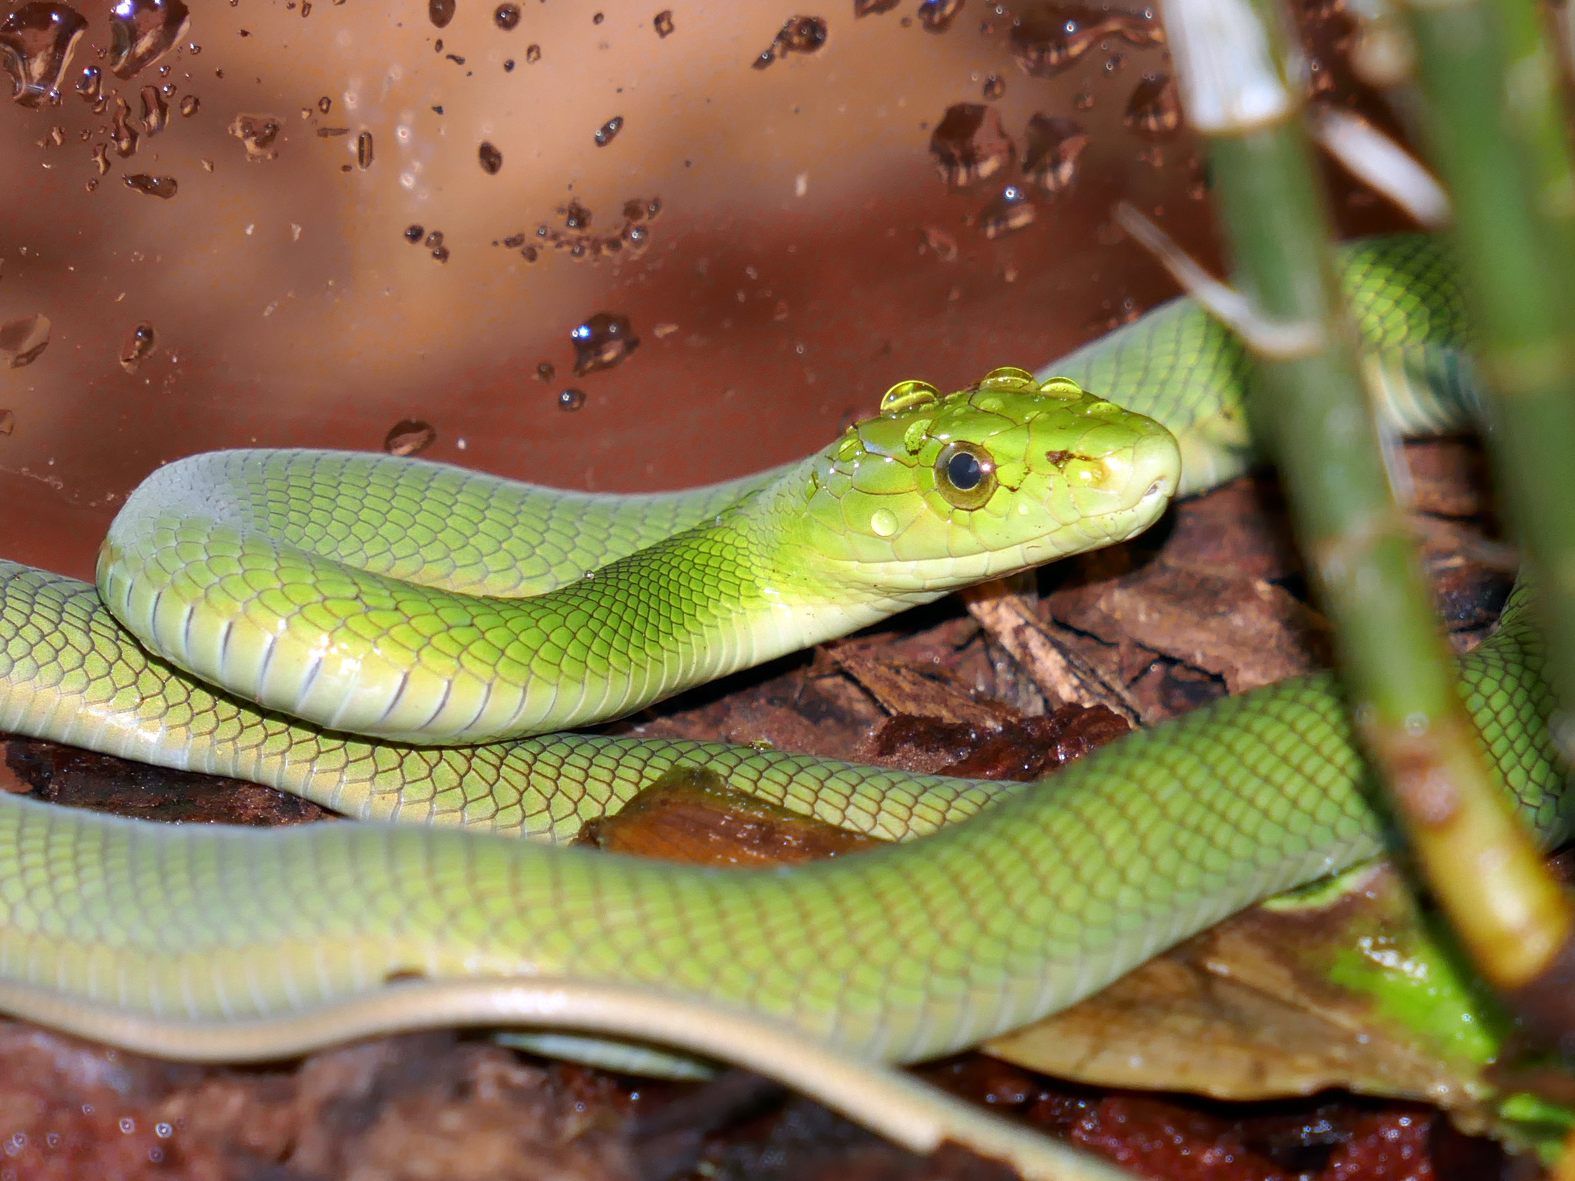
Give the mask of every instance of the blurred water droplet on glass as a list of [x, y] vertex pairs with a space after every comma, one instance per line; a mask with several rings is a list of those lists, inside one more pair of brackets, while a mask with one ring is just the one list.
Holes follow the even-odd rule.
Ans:
[[934, 33], [944, 33], [951, 25], [964, 6], [964, 0], [923, 0], [919, 8], [919, 16], [922, 26], [928, 31]]
[[228, 134], [240, 140], [245, 150], [248, 162], [258, 162], [274, 159], [277, 155], [275, 145], [282, 128], [282, 121], [277, 117], [265, 114], [243, 114], [235, 115], [227, 127]]
[[141, 119], [146, 133], [150, 136], [156, 135], [166, 127], [168, 118], [168, 104], [155, 86], [144, 86], [140, 92], [141, 108]]
[[1075, 178], [1079, 158], [1089, 143], [1089, 137], [1080, 123], [1070, 119], [1037, 113], [1031, 117], [1027, 128], [1025, 156], [1023, 166], [1024, 175], [1052, 195], [1066, 190]]
[[597, 147], [605, 147], [618, 135], [624, 124], [623, 116], [614, 116], [602, 125], [594, 134], [594, 140]]
[[504, 3], [497, 6], [494, 13], [494, 23], [501, 29], [509, 31], [517, 27], [521, 16], [521, 9], [515, 3]]
[[112, 42], [110, 68], [119, 78], [126, 79], [156, 61], [172, 48], [184, 34], [189, 23], [189, 12], [183, 0], [118, 0], [111, 10]]
[[1115, 36], [1138, 47], [1164, 44], [1164, 31], [1149, 8], [1137, 13], [1088, 6], [1041, 2], [1014, 17], [1010, 35], [1010, 46], [1015, 60], [1024, 71], [1035, 76], [1052, 76], [1067, 68], [1103, 41]]
[[1095, 106], [1095, 96], [1090, 90], [1081, 90], [1073, 97], [1073, 109], [1079, 112], [1087, 112]]
[[887, 12], [896, 7], [900, 0], [854, 0], [853, 6], [855, 19], [871, 15], [876, 15]]
[[108, 146], [102, 143], [94, 146], [91, 157], [99, 176], [105, 175], [110, 170], [110, 162], [108, 158]]
[[1158, 138], [1168, 137], [1181, 126], [1181, 112], [1177, 89], [1171, 76], [1166, 73], [1147, 74], [1134, 90], [1128, 102], [1123, 118], [1125, 125], [1138, 133]]
[[48, 345], [51, 328], [51, 321], [40, 313], [0, 323], [0, 363], [11, 368], [19, 368], [30, 364], [38, 358]]
[[428, 423], [417, 420], [405, 419], [398, 422], [387, 432], [383, 446], [385, 451], [396, 456], [407, 456], [415, 454], [429, 447], [436, 439], [435, 429]]
[[170, 176], [154, 176], [147, 174], [132, 174], [123, 178], [125, 184], [135, 191], [166, 200], [177, 194], [178, 184], [175, 178]]
[[406, 240], [413, 244], [419, 244], [424, 236], [425, 232], [424, 228], [419, 224], [411, 224], [403, 231], [403, 235]]
[[601, 312], [592, 315], [575, 327], [570, 334], [576, 353], [574, 372], [578, 377], [616, 366], [638, 347], [639, 342], [627, 317], [614, 313]]
[[117, 96], [114, 100], [115, 112], [111, 122], [110, 135], [118, 156], [126, 159], [135, 153], [140, 138], [139, 134], [132, 124], [129, 108], [124, 99]]
[[447, 26], [452, 20], [456, 10], [455, 0], [429, 0], [428, 7], [429, 20], [433, 26], [441, 29]]
[[357, 135], [356, 146], [356, 164], [362, 171], [370, 167], [374, 159], [374, 143], [372, 133], [368, 131], [362, 131]]
[[0, 23], [0, 65], [11, 78], [13, 99], [21, 105], [34, 108], [60, 102], [59, 88], [71, 55], [88, 22], [69, 6], [49, 0], [34, 0], [16, 9]]
[[578, 388], [570, 387], [560, 391], [558, 395], [558, 405], [560, 409], [567, 411], [574, 411], [579, 409], [584, 405], [586, 398], [584, 391]]
[[194, 95], [187, 95], [182, 97], [179, 104], [179, 112], [184, 117], [190, 117], [199, 111], [200, 103], [199, 98]]
[[484, 171], [490, 175], [497, 175], [503, 164], [503, 155], [491, 142], [483, 141], [479, 146], [478, 152], [480, 164]]
[[128, 373], [133, 373], [153, 350], [156, 344], [155, 331], [151, 323], [143, 322], [137, 325], [129, 336], [122, 348], [119, 358], [120, 366]]
[[15, 415], [10, 409], [4, 409], [0, 411], [0, 436], [8, 436], [14, 433], [15, 426]]
[[1027, 188], [1018, 184], [1006, 184], [996, 198], [979, 213], [979, 226], [987, 238], [994, 238], [1023, 229], [1036, 219], [1037, 209]]
[[539, 44], [532, 44], [527, 47], [525, 54], [525, 59], [528, 64], [532, 64], [540, 60], [541, 56], [541, 49]]
[[101, 104], [103, 100], [103, 79], [102, 72], [98, 67], [88, 66], [83, 69], [75, 87], [77, 93], [97, 110], [102, 110]]
[[986, 74], [982, 87], [982, 95], [986, 101], [993, 101], [1002, 98], [1006, 91], [1005, 80], [995, 73]]
[[952, 188], [962, 188], [994, 175], [1015, 159], [1015, 147], [1005, 132], [999, 113], [993, 108], [980, 104], [960, 103], [949, 106], [931, 136], [930, 151], [944, 180]]
[[660, 38], [665, 38], [673, 33], [675, 29], [672, 10], [661, 10], [655, 15], [653, 23], [655, 30]]
[[770, 65], [776, 58], [794, 54], [808, 54], [817, 51], [825, 44], [827, 37], [827, 24], [822, 18], [810, 16], [794, 16], [787, 20], [768, 47], [759, 54], [752, 64], [753, 68], [762, 69]]
[[555, 375], [555, 366], [551, 363], [547, 361], [541, 361], [536, 365], [535, 372], [535, 377], [543, 382], [550, 381]]

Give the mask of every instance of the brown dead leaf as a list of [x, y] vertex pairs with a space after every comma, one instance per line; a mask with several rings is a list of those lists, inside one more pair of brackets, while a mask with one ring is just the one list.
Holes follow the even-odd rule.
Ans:
[[1386, 865], [1359, 872], [1328, 904], [1256, 907], [1188, 941], [1074, 1007], [987, 1044], [984, 1050], [1022, 1066], [1096, 1085], [1185, 1091], [1221, 1099], [1246, 1100], [1309, 1094], [1330, 1088], [1394, 1097], [1424, 1099], [1447, 1109], [1465, 1127], [1481, 1127], [1488, 1119], [1483, 1065], [1461, 1043], [1427, 1036], [1380, 1012], [1371, 995], [1335, 983], [1338, 967], [1378, 940], [1401, 962], [1416, 942], [1433, 940], [1398, 874]]

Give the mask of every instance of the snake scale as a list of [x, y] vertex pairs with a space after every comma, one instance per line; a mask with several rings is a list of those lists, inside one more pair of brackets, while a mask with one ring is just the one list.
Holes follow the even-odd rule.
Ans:
[[[856, 1063], [921, 1059], [959, 1049], [1073, 1003], [1169, 945], [1257, 900], [1384, 851], [1387, 832], [1332, 678], [1312, 675], [1223, 701], [1100, 750], [1033, 788], [913, 775], [751, 748], [539, 732], [620, 715], [684, 687], [834, 635], [966, 583], [1130, 536], [1156, 519], [1172, 492], [1207, 488], [1252, 463], [1242, 404], [1249, 364], [1233, 337], [1182, 298], [1050, 365], [1051, 381], [1005, 369], [950, 397], [911, 381], [817, 456], [761, 476], [685, 493], [613, 498], [532, 488], [416, 461], [314, 452], [217, 452], [161, 468], [127, 502], [100, 556], [99, 587], [0, 562], [0, 727], [137, 758], [266, 781], [370, 822], [270, 831], [155, 825], [0, 797], [0, 1008], [70, 1030], [181, 1058], [261, 1058], [368, 1032], [448, 1021], [539, 1024], [653, 1039], [772, 1070], [848, 1106], [904, 1107]], [[560, 839], [681, 765], [833, 822], [917, 842], [787, 871], [751, 872], [675, 867], [511, 838]], [[1403, 235], [1347, 246], [1341, 264], [1385, 421], [1408, 434], [1462, 426], [1475, 407], [1459, 293], [1438, 245]], [[1547, 840], [1571, 825], [1547, 739], [1539, 652], [1517, 596], [1493, 638], [1461, 662], [1469, 704], [1509, 789]], [[999, 1139], [996, 1149], [1046, 1176], [1068, 1165]]]

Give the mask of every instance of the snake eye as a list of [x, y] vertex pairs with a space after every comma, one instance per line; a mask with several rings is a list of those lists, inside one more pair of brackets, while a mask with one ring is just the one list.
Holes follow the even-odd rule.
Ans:
[[994, 461], [987, 450], [974, 444], [965, 442], [951, 442], [944, 447], [937, 458], [934, 467], [937, 490], [951, 504], [959, 509], [970, 510], [982, 507], [990, 498], [997, 486]]

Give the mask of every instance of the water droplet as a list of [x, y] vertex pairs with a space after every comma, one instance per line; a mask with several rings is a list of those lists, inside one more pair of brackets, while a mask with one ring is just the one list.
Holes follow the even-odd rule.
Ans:
[[111, 53], [110, 68], [120, 78], [129, 78], [168, 52], [184, 34], [189, 23], [189, 12], [183, 0], [117, 0], [111, 11], [113, 49]]
[[514, 70], [516, 64], [513, 58], [503, 60], [503, 68], [506, 73]]
[[437, 438], [435, 430], [429, 423], [417, 420], [405, 419], [398, 422], [388, 431], [383, 444], [385, 452], [397, 456], [407, 456], [415, 454], [429, 447]]
[[964, 0], [923, 0], [919, 8], [919, 18], [922, 25], [927, 31], [934, 33], [944, 33], [951, 25], [964, 6]]
[[1089, 137], [1081, 124], [1074, 120], [1037, 113], [1031, 117], [1027, 128], [1025, 157], [1023, 165], [1024, 176], [1051, 194], [1064, 192], [1074, 180], [1079, 159], [1089, 142]]
[[166, 176], [154, 176], [147, 174], [132, 174], [123, 178], [125, 184], [135, 191], [166, 200], [175, 196], [179, 185], [174, 177]]
[[107, 145], [99, 144], [94, 146], [92, 153], [92, 160], [100, 177], [104, 175], [110, 170]]
[[951, 234], [937, 227], [927, 226], [921, 231], [924, 244], [940, 261], [947, 262], [954, 261], [959, 253], [956, 240]]
[[543, 382], [550, 381], [555, 375], [555, 368], [552, 363], [545, 361], [540, 361], [535, 368], [535, 377]]
[[672, 10], [661, 10], [655, 15], [653, 23], [655, 30], [660, 38], [665, 38], [673, 33], [675, 29]]
[[1014, 18], [1010, 36], [1011, 50], [1020, 67], [1033, 76], [1050, 76], [1061, 72], [1109, 37], [1117, 37], [1132, 45], [1143, 47], [1164, 44], [1164, 31], [1149, 9], [1135, 13], [1056, 3], [1042, 3]]
[[1092, 109], [1095, 104], [1095, 97], [1090, 90], [1082, 90], [1073, 96], [1073, 109], [1079, 112], [1085, 112]]
[[364, 130], [358, 134], [356, 142], [356, 164], [362, 171], [370, 167], [374, 159], [374, 143], [372, 133]]
[[277, 154], [274, 146], [282, 129], [282, 119], [264, 114], [239, 114], [232, 119], [227, 128], [228, 134], [241, 140], [249, 162], [257, 162], [274, 159]]
[[521, 16], [521, 9], [515, 3], [504, 3], [498, 5], [494, 13], [494, 23], [501, 29], [508, 31], [517, 27]]
[[186, 95], [181, 100], [179, 104], [179, 112], [184, 117], [191, 117], [199, 110], [200, 102], [198, 97], [194, 95]]
[[419, 224], [411, 224], [403, 231], [403, 235], [406, 240], [412, 244], [418, 244], [424, 236], [425, 232], [424, 228]]
[[896, 533], [899, 522], [894, 512], [886, 508], [878, 508], [870, 515], [870, 530], [876, 535], [883, 538], [890, 537]]
[[168, 104], [155, 86], [144, 86], [140, 93], [142, 122], [148, 136], [156, 135], [166, 127], [168, 118]]
[[558, 405], [560, 409], [567, 411], [576, 411], [584, 405], [586, 396], [583, 390], [573, 387], [562, 389], [558, 396]]
[[480, 164], [484, 171], [490, 175], [496, 175], [500, 170], [503, 163], [502, 153], [490, 142], [484, 141], [479, 145], [478, 153]]
[[857, 18], [884, 13], [896, 7], [900, 0], [854, 0], [854, 16]]
[[96, 106], [103, 101], [103, 83], [102, 72], [98, 67], [88, 66], [83, 69], [75, 87], [78, 94], [82, 96], [85, 101]]
[[576, 231], [588, 229], [592, 221], [591, 211], [574, 199], [557, 211], [563, 216], [566, 228]]
[[618, 135], [624, 124], [623, 116], [614, 116], [602, 125], [594, 134], [595, 143], [599, 147], [605, 147]]
[[991, 73], [985, 77], [982, 88], [982, 95], [987, 102], [997, 100], [1004, 96], [1006, 89], [1005, 81], [998, 75]]
[[440, 29], [446, 27], [452, 20], [456, 10], [455, 0], [429, 0], [428, 5], [429, 20], [433, 26]]
[[8, 409], [0, 409], [0, 436], [8, 436], [14, 433], [15, 426], [15, 413]]
[[41, 314], [34, 314], [0, 324], [0, 362], [11, 368], [20, 368], [30, 364], [38, 358], [48, 344], [52, 325], [49, 319]]
[[615, 313], [599, 312], [589, 317], [573, 329], [570, 334], [576, 353], [574, 371], [577, 377], [618, 365], [639, 346], [639, 342], [627, 317]]
[[71, 55], [87, 24], [83, 17], [67, 5], [46, 0], [36, 0], [23, 5], [0, 22], [0, 65], [12, 79], [12, 97], [21, 105], [34, 108], [59, 102], [59, 88]]
[[600, 12], [596, 12], [592, 17], [593, 25], [601, 25], [605, 19], [604, 13]]
[[525, 57], [527, 64], [533, 64], [541, 59], [541, 49], [539, 44], [532, 44], [526, 48]]
[[1166, 137], [1174, 133], [1181, 125], [1181, 112], [1177, 88], [1169, 73], [1154, 73], [1146, 75], [1134, 90], [1128, 102], [1123, 118], [1127, 127], [1141, 134], [1158, 138]]
[[961, 103], [949, 106], [931, 137], [930, 151], [942, 176], [947, 184], [955, 188], [965, 187], [993, 175], [1011, 163], [1015, 156], [1015, 148], [1005, 132], [999, 113], [993, 108], [981, 104]]
[[1034, 221], [1037, 215], [1037, 209], [1028, 190], [1023, 186], [1014, 183], [1005, 185], [998, 196], [979, 213], [979, 226], [987, 238], [994, 238], [1023, 229]]
[[827, 24], [822, 18], [809, 16], [794, 16], [787, 20], [768, 47], [759, 54], [752, 64], [753, 68], [762, 69], [770, 65], [776, 58], [792, 54], [808, 54], [817, 51], [825, 44], [827, 37]]
[[119, 358], [120, 366], [128, 373], [134, 372], [155, 347], [156, 339], [155, 331], [151, 323], [143, 322], [137, 325], [123, 346]]

